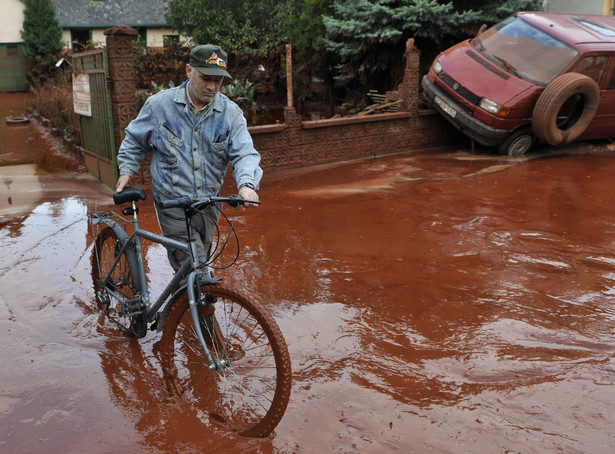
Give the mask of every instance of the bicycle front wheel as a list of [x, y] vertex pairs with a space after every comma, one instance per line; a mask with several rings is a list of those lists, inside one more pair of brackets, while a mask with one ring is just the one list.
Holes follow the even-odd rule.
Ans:
[[182, 396], [190, 402], [212, 422], [220, 423], [243, 436], [266, 437], [274, 430], [285, 412], [290, 396], [292, 376], [290, 358], [285, 341], [279, 328], [269, 312], [259, 304], [231, 290], [215, 285], [205, 285], [200, 289], [206, 296], [206, 302], [199, 306], [199, 323], [216, 366], [212, 368], [197, 337], [186, 292], [176, 301], [166, 321], [161, 342], [163, 367], [167, 384], [171, 392]]
[[[135, 298], [139, 290], [136, 285], [137, 279], [134, 277], [126, 251], [122, 252], [117, 263], [114, 268], [113, 266], [122, 248], [121, 242], [111, 227], [105, 227], [96, 238], [91, 258], [93, 284], [97, 300], [105, 310], [107, 316], [126, 331], [137, 337], [144, 337], [147, 329], [145, 317]], [[120, 296], [123, 301], [117, 299], [111, 295], [110, 291]]]

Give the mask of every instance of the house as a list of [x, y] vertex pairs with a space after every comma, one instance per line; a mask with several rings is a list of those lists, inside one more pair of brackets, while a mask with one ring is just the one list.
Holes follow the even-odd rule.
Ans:
[[93, 43], [97, 45], [105, 45], [104, 30], [117, 25], [129, 25], [138, 31], [137, 39], [145, 48], [159, 48], [169, 44], [179, 42], [179, 34], [167, 26], [165, 16], [166, 5], [164, 0], [53, 0], [56, 7], [56, 13], [63, 31], [63, 39], [68, 49], [77, 50], [89, 43]]
[[574, 13], [578, 13], [604, 15], [615, 15], [614, 4], [614, 0], [585, 0], [581, 2], [577, 0], [544, 0], [543, 2], [546, 11], [551, 12]]
[[[180, 40], [180, 35], [167, 26], [165, 16], [165, 0], [54, 0], [57, 17], [63, 30], [63, 41], [67, 49], [77, 51], [87, 44], [106, 45], [104, 30], [117, 25], [128, 25], [134, 27], [138, 32], [136, 39], [144, 48], [151, 49], [160, 48]], [[0, 91], [27, 91], [29, 87], [26, 80], [27, 61], [22, 49], [21, 33], [23, 21], [23, 13], [25, 6], [23, 0], [2, 0], [2, 12], [0, 16]]]

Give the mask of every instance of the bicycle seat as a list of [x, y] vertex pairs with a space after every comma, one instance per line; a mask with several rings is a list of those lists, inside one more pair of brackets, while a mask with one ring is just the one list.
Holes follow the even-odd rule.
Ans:
[[114, 204], [118, 205], [139, 200], [146, 200], [146, 193], [142, 188], [134, 186], [127, 186], [120, 193], [114, 192], [113, 196]]

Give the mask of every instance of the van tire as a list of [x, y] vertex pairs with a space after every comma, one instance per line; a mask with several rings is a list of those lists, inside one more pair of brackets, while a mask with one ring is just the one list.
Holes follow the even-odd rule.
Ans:
[[536, 138], [530, 126], [525, 126], [513, 131], [497, 148], [499, 154], [514, 157], [524, 156], [527, 152], [531, 150], [536, 142]]
[[567, 73], [559, 76], [550, 83], [538, 98], [532, 114], [532, 128], [536, 136], [545, 142], [555, 146], [565, 145], [573, 141], [583, 133], [592, 120], [597, 110], [600, 98], [600, 89], [594, 80], [585, 75], [576, 73]]

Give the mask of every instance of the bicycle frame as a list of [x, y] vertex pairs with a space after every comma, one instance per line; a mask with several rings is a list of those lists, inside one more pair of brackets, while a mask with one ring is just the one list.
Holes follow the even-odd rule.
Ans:
[[[158, 332], [162, 330], [173, 301], [173, 290], [178, 287], [176, 294], [183, 290], [184, 286], [179, 285], [182, 280], [187, 277], [186, 284], [191, 314], [198, 339], [207, 356], [210, 368], [218, 369], [227, 365], [225, 360], [218, 361], [214, 360], [206, 344], [198, 318], [197, 297], [196, 287], [202, 284], [214, 284], [220, 280], [206, 276], [201, 270], [194, 237], [192, 232], [188, 232], [190, 240], [188, 244], [140, 228], [136, 201], [131, 201], [131, 209], [122, 211], [132, 215], [132, 221], [125, 221], [133, 226], [133, 232], [129, 237], [123, 226], [113, 219], [114, 213], [93, 213], [91, 222], [95, 225], [101, 222], [112, 228], [116, 233], [122, 244], [121, 248], [108, 274], [103, 282], [113, 273], [123, 253], [125, 253], [128, 260], [133, 262], [132, 266], [136, 266], [139, 283], [137, 297], [145, 308], [145, 317], [148, 323], [154, 321]], [[153, 304], [150, 303], [141, 237], [169, 248], [176, 248], [188, 253], [188, 257], [181, 266]], [[127, 301], [123, 296], [116, 293], [111, 288], [107, 288], [108, 293], [114, 298], [121, 302]], [[163, 310], [159, 311], [164, 306]]]
[[[209, 265], [223, 270], [236, 263], [240, 250], [239, 240], [234, 225], [239, 207], [260, 202], [247, 200], [237, 195], [196, 197], [184, 196], [175, 199], [158, 201], [157, 209], [182, 208], [185, 214], [187, 238], [176, 240], [142, 229], [139, 224], [137, 200], [146, 200], [145, 190], [135, 186], [128, 186], [112, 195], [115, 205], [128, 204], [118, 212], [112, 211], [91, 213], [91, 224], [95, 239], [91, 259], [96, 298], [109, 319], [137, 338], [144, 338], [148, 329], [162, 331], [159, 354], [165, 383], [170, 394], [184, 399], [212, 423], [221, 424], [243, 436], [268, 437], [280, 421], [288, 404], [292, 383], [292, 370], [290, 356], [282, 333], [269, 310], [258, 301], [248, 297], [239, 290], [219, 284], [219, 280], [209, 273]], [[186, 258], [158, 296], [150, 301], [142, 239], [180, 250]], [[228, 223], [228, 232], [222, 237], [217, 227], [215, 246], [206, 257], [197, 255], [200, 244], [192, 226], [193, 216], [212, 205]], [[229, 243], [229, 238], [235, 238], [237, 249], [234, 259], [217, 262]], [[231, 220], [221, 209], [223, 202], [236, 209]]]

